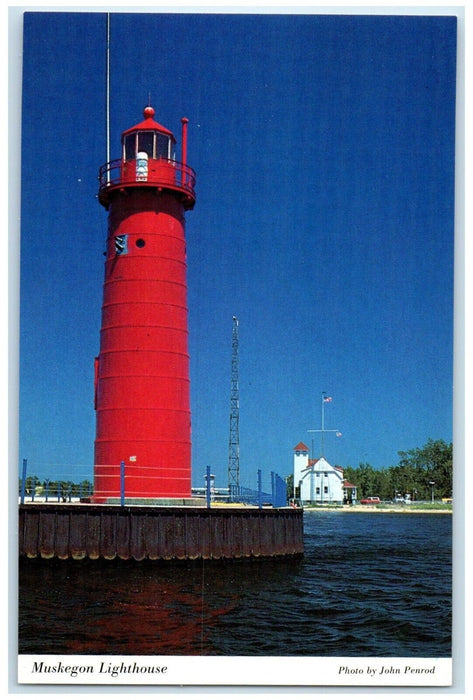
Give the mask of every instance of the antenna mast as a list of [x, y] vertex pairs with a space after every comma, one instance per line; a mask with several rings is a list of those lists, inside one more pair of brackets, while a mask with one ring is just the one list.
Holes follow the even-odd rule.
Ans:
[[231, 381], [230, 404], [229, 456], [228, 473], [228, 484], [230, 496], [238, 494], [239, 490], [239, 359], [238, 355], [239, 345], [239, 320], [233, 315], [232, 338]]
[[[106, 162], [110, 163], [110, 13], [106, 13], [106, 18]], [[107, 167], [107, 180], [110, 181], [110, 172]]]

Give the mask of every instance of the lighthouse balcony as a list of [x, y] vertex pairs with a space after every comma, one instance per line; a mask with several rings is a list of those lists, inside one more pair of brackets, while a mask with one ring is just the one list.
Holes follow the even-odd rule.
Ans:
[[182, 201], [185, 209], [192, 209], [195, 203], [195, 185], [196, 179], [194, 169], [182, 163], [164, 158], [140, 160], [140, 158], [124, 161], [120, 159], [109, 162], [101, 166], [99, 173], [99, 191], [98, 196], [100, 203], [107, 208], [115, 191], [136, 187], [153, 187], [159, 190], [173, 191], [182, 195]]

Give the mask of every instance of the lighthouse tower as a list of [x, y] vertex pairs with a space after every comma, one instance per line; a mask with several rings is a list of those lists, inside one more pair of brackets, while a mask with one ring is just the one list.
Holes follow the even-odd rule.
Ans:
[[94, 501], [99, 502], [120, 495], [124, 470], [125, 496], [131, 498], [181, 498], [191, 496], [191, 437], [187, 307], [185, 213], [195, 205], [195, 173], [186, 163], [187, 139], [187, 119], [182, 119], [181, 162], [175, 159], [175, 135], [154, 120], [155, 110], [149, 106], [144, 109], [144, 121], [122, 133], [122, 158], [103, 165], [100, 170], [99, 200], [108, 212], [108, 224], [99, 357], [95, 361], [95, 388], [96, 432], [94, 462]]

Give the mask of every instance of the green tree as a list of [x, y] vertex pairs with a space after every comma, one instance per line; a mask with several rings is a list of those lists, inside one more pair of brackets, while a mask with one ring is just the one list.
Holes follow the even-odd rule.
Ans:
[[374, 480], [373, 495], [377, 495], [383, 500], [389, 500], [392, 498], [393, 490], [392, 474], [390, 469], [383, 468], [375, 471]]
[[[36, 475], [26, 476], [25, 483], [25, 494], [29, 495], [33, 495], [33, 489], [36, 493], [37, 488], [41, 483], [39, 479]], [[21, 490], [21, 478], [20, 480], [20, 492]]]
[[448, 444], [441, 440], [434, 441], [430, 439], [423, 447], [398, 452], [400, 459], [398, 464], [386, 468], [376, 469], [367, 463], [360, 463], [358, 468], [346, 467], [343, 472], [346, 479], [357, 486], [358, 499], [371, 495], [377, 495], [383, 500], [389, 500], [398, 494], [403, 496], [409, 492], [413, 500], [430, 499], [431, 493], [430, 481], [435, 483], [434, 492], [436, 498], [451, 497], [452, 493], [453, 472], [452, 465], [452, 443]]
[[291, 474], [286, 477], [285, 482], [286, 480], [286, 489], [288, 501], [294, 497], [294, 476], [295, 475]]
[[404, 473], [409, 476], [411, 490], [416, 489], [420, 498], [429, 498], [431, 491], [430, 481], [435, 483], [435, 494], [437, 498], [451, 497], [453, 481], [453, 445], [442, 440], [435, 440], [429, 439], [423, 447], [398, 452], [400, 459], [398, 467]]
[[356, 472], [354, 476], [355, 481], [353, 482], [357, 487], [358, 498], [361, 498], [372, 495], [377, 495], [374, 491], [376, 483], [376, 470], [369, 463], [360, 463], [359, 467], [354, 471]]

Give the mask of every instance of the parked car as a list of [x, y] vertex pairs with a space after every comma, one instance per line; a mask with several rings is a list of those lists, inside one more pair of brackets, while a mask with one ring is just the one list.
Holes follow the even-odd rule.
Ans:
[[370, 496], [360, 500], [360, 503], [364, 505], [373, 505], [380, 504], [381, 502], [380, 498], [377, 496]]

